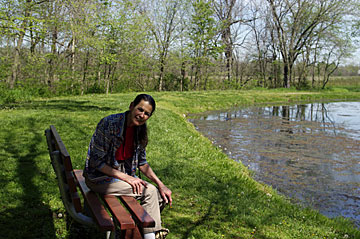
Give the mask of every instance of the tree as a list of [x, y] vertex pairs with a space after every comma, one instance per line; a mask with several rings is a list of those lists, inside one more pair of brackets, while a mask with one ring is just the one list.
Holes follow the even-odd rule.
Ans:
[[[190, 37], [189, 35], [190, 42], [190, 46], [192, 51], [191, 56], [192, 54], [193, 67], [195, 71], [195, 77], [193, 87], [194, 89], [198, 89], [203, 76], [205, 76], [204, 83], [204, 89], [206, 89], [206, 85], [208, 78], [208, 67], [211, 63], [211, 57], [215, 59], [218, 55], [221, 49], [216, 40], [217, 30], [218, 29], [214, 17], [214, 13], [212, 9], [209, 1], [203, 0], [197, 0], [192, 3], [193, 11], [191, 24]], [[201, 72], [202, 68], [204, 68], [205, 72]]]
[[243, 1], [231, 0], [213, 0], [212, 3], [215, 12], [218, 20], [219, 30], [220, 35], [224, 50], [225, 59], [226, 77], [229, 83], [232, 77], [233, 60], [234, 43], [235, 45], [238, 36], [234, 33], [233, 28], [234, 25], [238, 25], [246, 23], [253, 21], [253, 19], [245, 19], [243, 15], [244, 6], [241, 5]]
[[18, 13], [21, 15], [18, 15], [16, 20], [18, 24], [15, 29], [16, 29], [15, 43], [14, 54], [11, 78], [9, 82], [10, 84], [10, 88], [13, 88], [18, 79], [18, 75], [20, 64], [20, 55], [22, 50], [22, 46], [26, 31], [28, 30], [28, 24], [31, 12], [32, 4], [32, 0], [27, 0], [24, 2], [19, 2], [19, 3], [18, 7], [23, 11]]
[[[272, 14], [272, 26], [275, 30], [277, 40], [283, 63], [283, 86], [289, 88], [292, 81], [293, 67], [297, 58], [302, 52], [305, 46], [313, 35], [319, 34], [319, 26], [326, 28], [334, 24], [337, 24], [342, 21], [348, 10], [346, 7], [352, 2], [350, 1], [315, 0], [306, 0], [302, 1], [294, 0], [267, 0]], [[334, 17], [338, 21], [334, 22]]]
[[159, 1], [157, 0], [155, 1], [150, 1], [149, 4], [148, 9], [143, 9], [143, 13], [147, 15], [148, 19], [149, 28], [155, 40], [156, 48], [157, 55], [159, 63], [159, 81], [158, 90], [162, 91], [164, 86], [163, 79], [165, 71], [165, 67], [170, 48], [173, 43], [177, 40], [179, 36], [182, 32], [184, 28], [183, 20], [182, 9], [186, 4], [186, 1], [172, 0], [163, 0]]
[[[256, 47], [256, 60], [259, 74], [258, 78], [259, 78], [258, 84], [264, 87], [266, 86], [267, 74], [268, 69], [267, 65], [269, 61], [270, 55], [270, 50], [273, 42], [271, 36], [271, 27], [269, 27], [269, 20], [268, 22], [269, 13], [268, 9], [264, 8], [261, 1], [253, 1], [252, 7], [250, 9], [251, 14], [253, 20], [248, 22], [247, 24], [250, 28], [252, 33], [251, 36], [251, 41], [249, 45]], [[272, 60], [276, 61], [276, 58]]]
[[324, 89], [326, 85], [329, 81], [330, 77], [336, 70], [343, 59], [349, 56], [352, 49], [351, 44], [350, 36], [346, 36], [346, 34], [341, 34], [341, 29], [334, 34], [328, 35], [326, 45], [324, 45], [325, 49], [324, 49], [322, 58], [323, 66], [322, 89]]

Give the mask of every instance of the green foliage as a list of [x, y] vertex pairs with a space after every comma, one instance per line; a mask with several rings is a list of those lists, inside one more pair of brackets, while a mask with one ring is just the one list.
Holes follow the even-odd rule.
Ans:
[[105, 89], [98, 84], [96, 83], [94, 84], [86, 90], [86, 94], [94, 94], [105, 93]]
[[[262, 82], [253, 80], [246, 85], [234, 81], [224, 82], [225, 75], [223, 58], [227, 47], [232, 50], [233, 65], [241, 66], [235, 74], [260, 80], [259, 63], [268, 63], [261, 73], [277, 80], [270, 87], [282, 87], [283, 59], [279, 51], [285, 47], [293, 63], [298, 64], [297, 56], [306, 54], [305, 48], [310, 49], [308, 57], [314, 56], [316, 50], [320, 53], [314, 64], [331, 55], [328, 66], [335, 66], [334, 62], [348, 55], [351, 43], [348, 32], [349, 23], [344, 16], [352, 13], [353, 34], [359, 31], [358, 3], [352, 0], [342, 1], [323, 1], [321, 5], [311, 1], [300, 1], [282, 5], [280, 1], [274, 1], [276, 11], [282, 18], [265, 17], [267, 22], [263, 21], [264, 14], [260, 13], [248, 22], [241, 18], [241, 1], [233, 1], [229, 4], [224, 1], [196, 0], [192, 1], [170, 0], [156, 1], [110, 0], [43, 1], [5, 0], [0, 2], [0, 82], [9, 82], [9, 86], [29, 84], [41, 85], [53, 94], [82, 94], [86, 92], [117, 92], [153, 90], [159, 90], [159, 78], [165, 77], [166, 90], [179, 90], [179, 76], [186, 76], [193, 81], [184, 84], [184, 89], [228, 89], [251, 88]], [[245, 44], [253, 45], [251, 32], [245, 33], [250, 37], [242, 39], [240, 32], [254, 23], [254, 31], [260, 33], [259, 40], [264, 46], [244, 48]], [[271, 19], [283, 19], [282, 26], [285, 35], [278, 39], [290, 39], [284, 41], [276, 40], [276, 33], [272, 38], [266, 37], [276, 32], [271, 27]], [[337, 73], [344, 76], [357, 74], [358, 66]], [[269, 13], [272, 9], [266, 0], [262, 7]], [[261, 61], [252, 61], [254, 55], [264, 55]], [[226, 38], [228, 42], [224, 41], [224, 29], [230, 29]], [[99, 87], [93, 86], [96, 77]], [[280, 41], [289, 46], [279, 46]], [[292, 34], [293, 30], [299, 34]], [[247, 7], [252, 7], [250, 2]]]
[[195, 79], [194, 88], [199, 90], [199, 85], [204, 78], [205, 89], [206, 88], [207, 80], [209, 80], [209, 75], [208, 68], [213, 65], [212, 60], [218, 58], [222, 51], [222, 47], [216, 42], [215, 37], [218, 32], [218, 28], [217, 23], [214, 18], [214, 11], [211, 6], [211, 2], [206, 0], [197, 0], [192, 3], [193, 11], [191, 18], [191, 22], [189, 34], [189, 41], [190, 53], [191, 59], [195, 69]]
[[[5, 82], [6, 79], [10, 76], [11, 68], [11, 63], [9, 61], [8, 57], [4, 56], [0, 56], [0, 82]], [[4, 54], [2, 51], [0, 54]], [[5, 52], [5, 49], [4, 50]]]
[[306, 77], [305, 79], [303, 79], [299, 82], [296, 84], [296, 88], [300, 90], [309, 90], [311, 89], [310, 82]]
[[164, 87], [163, 89], [167, 91], [171, 91], [178, 90], [180, 87], [181, 80], [181, 76], [178, 76], [172, 73], [167, 73], [164, 77], [163, 79], [164, 83]]
[[193, 7], [195, 12], [192, 18], [192, 27], [190, 33], [190, 37], [191, 41], [190, 45], [193, 49], [192, 55], [196, 59], [201, 62], [205, 63], [209, 63], [209, 56], [216, 58], [219, 53], [218, 48], [214, 40], [214, 37], [217, 32], [216, 23], [213, 17], [214, 13], [209, 2], [202, 0], [198, 0], [193, 3]]
[[48, 88], [40, 85], [28, 85], [18, 86], [12, 89], [11, 89], [6, 85], [8, 84], [0, 83], [0, 105], [6, 105], [14, 103], [25, 102], [29, 102], [33, 100], [34, 98], [39, 97], [47, 97], [51, 95], [51, 92], [49, 92]]

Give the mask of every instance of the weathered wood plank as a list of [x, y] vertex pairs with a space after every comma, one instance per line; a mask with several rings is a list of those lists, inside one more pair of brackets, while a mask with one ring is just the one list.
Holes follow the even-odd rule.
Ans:
[[117, 220], [119, 223], [121, 230], [128, 229], [133, 229], [135, 228], [135, 224], [131, 216], [121, 204], [119, 200], [116, 196], [110, 195], [104, 195], [103, 198], [112, 214]]
[[137, 201], [136, 199], [130, 196], [120, 196], [119, 198], [128, 209], [131, 214], [132, 214], [134, 219], [139, 226], [143, 228], [146, 227], [153, 227], [155, 226], [155, 222], [153, 219]]

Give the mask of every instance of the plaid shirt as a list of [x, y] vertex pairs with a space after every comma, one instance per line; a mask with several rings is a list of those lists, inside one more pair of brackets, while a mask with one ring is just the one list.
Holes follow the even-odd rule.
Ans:
[[125, 125], [125, 118], [126, 112], [122, 113], [110, 115], [102, 119], [98, 124], [90, 142], [88, 150], [84, 172], [84, 177], [85, 177], [94, 183], [101, 183], [118, 181], [118, 179], [108, 176], [99, 171], [106, 164], [129, 175], [134, 176], [138, 167], [147, 163], [146, 158], [146, 151], [137, 142], [137, 129], [135, 128], [134, 137], [135, 135], [135, 150], [132, 158], [124, 161], [117, 161], [115, 155], [117, 150], [124, 141], [123, 133]]

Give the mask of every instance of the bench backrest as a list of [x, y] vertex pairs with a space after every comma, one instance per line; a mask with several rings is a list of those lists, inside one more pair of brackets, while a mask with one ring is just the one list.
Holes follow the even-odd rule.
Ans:
[[[111, 218], [106, 211], [100, 200], [95, 193], [90, 191], [86, 186], [84, 177], [82, 175], [82, 170], [73, 170], [71, 159], [69, 154], [64, 144], [54, 126], [50, 126], [45, 132], [52, 165], [56, 175], [62, 200], [66, 210], [74, 220], [82, 224], [89, 226], [97, 226], [102, 231], [114, 231], [114, 224]], [[84, 203], [87, 206], [82, 207], [81, 200], [77, 191], [78, 187], [83, 195]], [[134, 229], [134, 224], [132, 221], [132, 226]]]
[[61, 139], [54, 126], [50, 126], [50, 129], [45, 130], [49, 151], [51, 158], [51, 162], [55, 172], [58, 178], [58, 182], [63, 202], [67, 210], [70, 209], [67, 207], [73, 207], [77, 213], [81, 212], [82, 210], [81, 200], [77, 191], [75, 178], [74, 177], [73, 169], [70, 156], [65, 147]]

